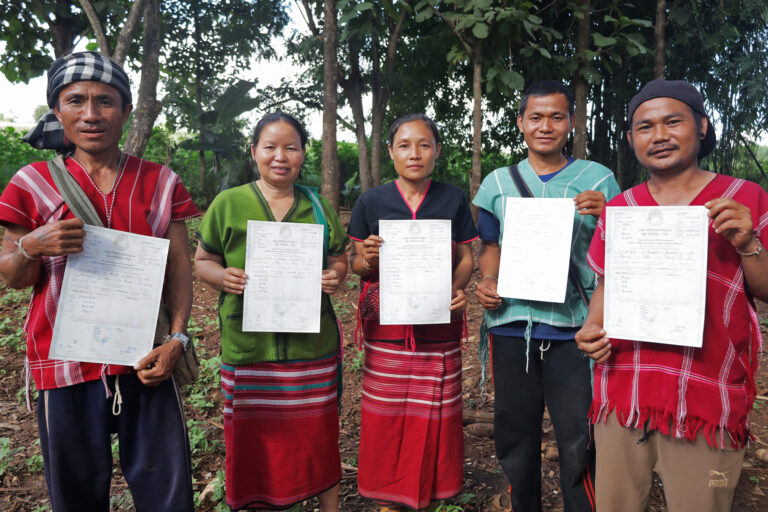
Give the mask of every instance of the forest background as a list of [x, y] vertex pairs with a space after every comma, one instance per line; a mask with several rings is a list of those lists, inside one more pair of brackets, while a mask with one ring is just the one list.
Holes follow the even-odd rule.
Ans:
[[[84, 46], [111, 56], [140, 76], [134, 111], [122, 145], [127, 152], [165, 163], [181, 175], [198, 205], [205, 207], [219, 191], [254, 179], [248, 148], [252, 119], [278, 108], [306, 120], [312, 112], [323, 111], [322, 137], [310, 142], [302, 181], [317, 186], [337, 206], [351, 206], [360, 192], [395, 178], [386, 150], [386, 129], [392, 120], [409, 112], [425, 112], [434, 117], [443, 133], [443, 150], [434, 178], [458, 185], [473, 196], [484, 174], [525, 156], [515, 119], [520, 95], [525, 86], [544, 78], [563, 79], [575, 92], [577, 103], [573, 137], [567, 149], [573, 156], [595, 160], [614, 170], [623, 189], [645, 178], [626, 141], [626, 104], [644, 83], [656, 77], [688, 80], [700, 88], [719, 136], [716, 150], [701, 164], [706, 168], [768, 184], [768, 149], [759, 145], [768, 132], [768, 4], [761, 0], [623, 2], [618, 0], [431, 0], [392, 1], [232, 0], [12, 0], [0, 6], [0, 70], [10, 82], [25, 82], [44, 73], [54, 58]], [[49, 157], [19, 143], [19, 130], [8, 126], [0, 134], [0, 189], [18, 168], [32, 160]], [[279, 54], [297, 73], [270, 87], [242, 79], [243, 71]], [[337, 130], [343, 127], [355, 134], [356, 143], [337, 142]]]
[[[444, 141], [434, 178], [458, 185], [472, 197], [485, 173], [526, 156], [515, 122], [521, 92], [527, 85], [545, 78], [561, 79], [573, 89], [577, 99], [574, 133], [567, 150], [573, 156], [595, 160], [614, 170], [623, 189], [638, 183], [645, 177], [626, 141], [626, 104], [642, 85], [655, 77], [688, 80], [700, 88], [719, 139], [715, 150], [701, 166], [768, 185], [768, 6], [765, 0], [664, 0], [627, 2], [615, 0], [435, 0], [388, 1], [314, 0], [7, 0], [0, 3], [0, 70], [10, 82], [24, 83], [43, 75], [54, 59], [79, 47], [99, 51], [122, 63], [138, 81], [133, 84], [135, 108], [122, 143], [124, 151], [167, 164], [180, 175], [200, 207], [205, 208], [219, 191], [255, 178], [248, 148], [253, 121], [268, 111], [285, 110], [308, 122], [322, 112], [322, 127], [314, 128], [303, 170], [303, 183], [316, 186], [341, 210], [349, 209], [360, 192], [396, 177], [386, 151], [386, 129], [394, 119], [410, 112], [425, 112], [436, 119]], [[33, 415], [24, 410], [23, 324], [29, 293], [0, 287], [0, 510], [49, 511]], [[203, 363], [201, 379], [184, 390], [198, 510], [228, 510], [223, 500], [223, 448], [218, 377], [219, 339], [215, 291], [195, 280], [195, 303], [188, 331], [195, 336]], [[444, 512], [502, 510], [507, 507], [506, 482], [493, 458], [492, 427], [471, 429], [492, 417], [493, 389], [479, 385], [480, 369], [473, 352], [482, 308], [471, 298], [469, 349], [466, 353], [463, 386], [464, 413], [478, 422], [465, 427], [465, 486], [461, 495], [438, 509]], [[344, 474], [341, 493], [343, 510], [368, 511], [371, 505], [356, 494], [355, 481], [362, 355], [352, 345], [359, 283], [350, 277], [333, 305], [347, 332], [340, 444]], [[766, 510], [768, 482], [768, 402], [768, 364], [763, 364], [752, 420], [757, 439], [747, 455], [734, 506], [735, 512]], [[53, 156], [20, 143], [21, 125], [32, 125], [32, 119], [18, 119], [0, 130], [0, 192], [20, 166]], [[561, 510], [552, 426], [545, 421], [543, 445], [544, 510]], [[259, 80], [246, 80], [265, 60], [279, 58], [296, 73], [278, 83], [263, 74]], [[112, 510], [132, 510], [130, 494], [115, 462], [111, 500]], [[656, 485], [649, 510], [664, 511], [661, 487]], [[336, 141], [343, 129], [355, 142]], [[314, 510], [316, 505], [307, 502], [293, 510]], [[761, 309], [761, 325], [768, 328], [768, 314]], [[199, 220], [189, 223], [192, 234]]]

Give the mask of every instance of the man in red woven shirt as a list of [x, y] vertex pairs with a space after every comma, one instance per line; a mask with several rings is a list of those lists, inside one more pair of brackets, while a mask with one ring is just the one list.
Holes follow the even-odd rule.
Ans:
[[34, 287], [25, 325], [28, 369], [39, 392], [37, 407], [39, 435], [51, 505], [55, 512], [108, 512], [110, 505], [109, 489], [112, 473], [111, 433], [118, 434], [121, 466], [137, 510], [192, 512], [193, 506], [188, 441], [179, 390], [169, 377], [188, 342], [185, 332], [192, 301], [192, 277], [184, 219], [200, 215], [179, 177], [167, 168], [121, 152], [118, 141], [132, 108], [129, 79], [123, 70], [109, 59], [93, 52], [78, 52], [56, 60], [48, 73], [47, 103], [52, 109], [24, 140], [40, 149], [53, 149], [64, 156], [63, 165], [90, 202], [105, 228], [170, 239], [163, 299], [169, 310], [171, 334], [165, 343], [150, 352], [134, 367], [50, 359], [49, 353], [67, 256], [83, 252], [83, 220], [76, 218], [61, 193], [46, 162], [35, 162], [18, 170], [0, 196], [0, 224], [6, 227], [0, 253], [0, 277], [7, 286], [19, 289]]
[[593, 398], [590, 416], [595, 425], [597, 510], [629, 512], [645, 510], [655, 471], [662, 478], [668, 511], [729, 511], [740, 474], [745, 447], [751, 436], [748, 417], [755, 395], [755, 383], [761, 339], [754, 299], [768, 300], [768, 256], [763, 249], [768, 233], [768, 194], [755, 183], [702, 170], [697, 163], [714, 149], [715, 133], [705, 111], [702, 96], [693, 85], [680, 81], [652, 80], [630, 101], [628, 139], [639, 162], [649, 171], [650, 179], [614, 198], [607, 206], [669, 206], [704, 205], [710, 213], [703, 347], [697, 348], [607, 338], [603, 328], [603, 282], [605, 254], [605, 211], [601, 217], [587, 257], [600, 280], [591, 302], [588, 318], [576, 337], [579, 348], [595, 360]]

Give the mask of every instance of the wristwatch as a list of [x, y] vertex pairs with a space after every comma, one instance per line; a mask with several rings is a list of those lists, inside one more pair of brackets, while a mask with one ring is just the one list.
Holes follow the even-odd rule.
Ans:
[[185, 352], [188, 350], [190, 343], [190, 338], [186, 334], [179, 332], [173, 332], [168, 338], [168, 340], [173, 339], [178, 340], [182, 345]]

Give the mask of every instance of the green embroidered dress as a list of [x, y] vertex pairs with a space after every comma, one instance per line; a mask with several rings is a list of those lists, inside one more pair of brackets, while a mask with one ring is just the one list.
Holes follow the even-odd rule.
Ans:
[[[321, 333], [267, 333], [242, 331], [243, 295], [228, 294], [221, 292], [219, 299], [219, 309], [223, 363], [231, 365], [244, 365], [261, 362], [313, 360], [335, 352], [339, 346], [339, 331], [329, 297], [323, 293], [321, 312]], [[257, 185], [253, 182], [221, 192], [214, 200], [203, 218], [196, 235], [202, 246], [207, 252], [221, 256], [225, 267], [245, 268], [247, 220], [276, 221], [267, 202]], [[326, 217], [328, 230], [328, 256], [338, 256], [344, 252], [348, 239], [344, 228], [336, 212], [327, 200], [321, 196], [317, 196], [322, 204], [322, 209]], [[282, 222], [315, 223], [312, 201], [298, 186], [294, 191], [294, 202]]]

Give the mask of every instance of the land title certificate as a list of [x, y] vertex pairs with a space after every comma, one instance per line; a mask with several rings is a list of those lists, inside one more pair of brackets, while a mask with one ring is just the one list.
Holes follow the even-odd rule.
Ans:
[[57, 359], [132, 366], [152, 350], [169, 246], [169, 239], [140, 235], [96, 226], [84, 225], [85, 236], [82, 253], [68, 256], [66, 264], [52, 338], [50, 358]]
[[247, 226], [247, 240], [245, 270], [248, 277], [244, 294], [244, 304], [242, 330], [246, 332], [279, 332], [320, 333], [324, 226], [318, 224], [258, 221], [249, 220]]
[[451, 220], [379, 220], [379, 235], [383, 240], [380, 250], [379, 272], [380, 282], [380, 324], [385, 325], [413, 325], [450, 323], [450, 307], [452, 290], [451, 231]]
[[608, 337], [695, 347], [702, 347], [705, 310], [708, 237], [708, 210], [702, 206], [657, 206], [653, 207], [609, 207], [606, 211], [606, 243], [604, 297], [604, 327]]
[[572, 198], [530, 198], [508, 197], [506, 202], [497, 291], [501, 297], [557, 303], [564, 303], [566, 295], [575, 207]]

